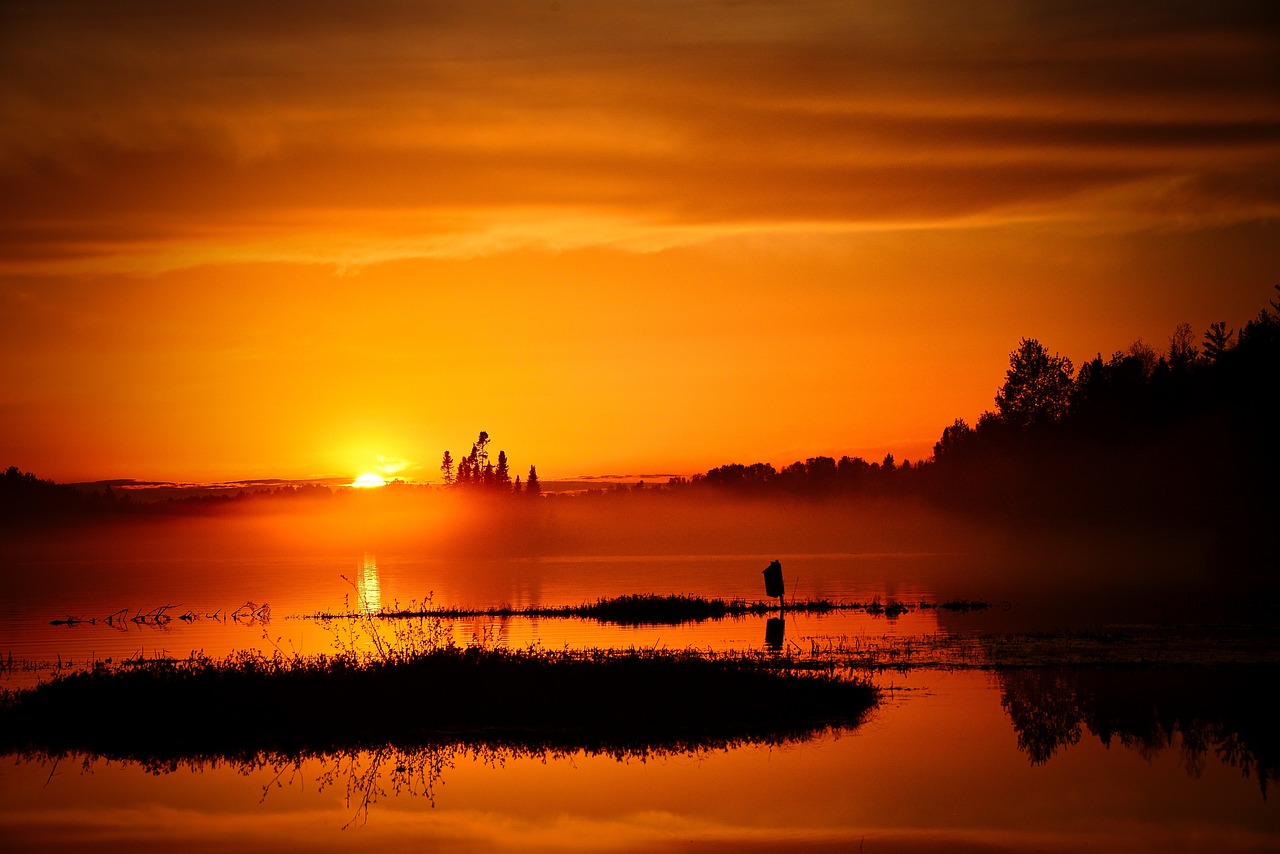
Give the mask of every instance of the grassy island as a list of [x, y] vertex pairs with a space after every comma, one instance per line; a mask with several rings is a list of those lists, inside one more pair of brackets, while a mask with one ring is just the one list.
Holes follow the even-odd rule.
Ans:
[[756, 741], [783, 741], [835, 727], [857, 726], [877, 701], [876, 689], [864, 682], [830, 673], [800, 673], [766, 657], [654, 651], [540, 651], [451, 647], [382, 659], [335, 656], [309, 658], [240, 654], [227, 659], [156, 660], [99, 666], [5, 695], [0, 706], [0, 751], [76, 751], [121, 758], [242, 756], [251, 752], [308, 753], [391, 745], [406, 747], [450, 738], [573, 749], [629, 751]]

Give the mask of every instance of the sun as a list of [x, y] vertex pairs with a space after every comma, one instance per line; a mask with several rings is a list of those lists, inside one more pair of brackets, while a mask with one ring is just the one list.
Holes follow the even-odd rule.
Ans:
[[358, 488], [376, 488], [386, 486], [386, 481], [380, 475], [373, 473], [364, 473], [355, 478], [351, 485]]

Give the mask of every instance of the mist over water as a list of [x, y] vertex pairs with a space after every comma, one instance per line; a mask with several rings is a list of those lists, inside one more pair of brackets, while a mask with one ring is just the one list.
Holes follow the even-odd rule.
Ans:
[[[368, 552], [387, 560], [449, 561], [453, 564], [587, 559], [751, 556], [770, 560], [789, 555], [788, 572], [807, 557], [838, 554], [879, 561], [864, 582], [924, 584], [941, 596], [981, 596], [998, 601], [1086, 594], [1100, 604], [1116, 597], [1132, 598], [1125, 607], [1139, 607], [1191, 593], [1201, 598], [1235, 598], [1238, 586], [1258, 575], [1257, 568], [1215, 563], [1212, 542], [1193, 533], [1069, 526], [1053, 529], [943, 512], [920, 500], [904, 498], [728, 498], [709, 490], [687, 495], [652, 491], [523, 500], [414, 489], [385, 488], [313, 501], [256, 500], [180, 515], [109, 517], [71, 527], [7, 531], [0, 545], [0, 559], [30, 569], [6, 574], [2, 582], [17, 598], [27, 598], [46, 582], [43, 568], [89, 563], [98, 567], [82, 583], [105, 594], [125, 581], [111, 566], [128, 563], [161, 593], [171, 576], [216, 575], [218, 562], [306, 560], [353, 575], [350, 562]], [[698, 573], [688, 573], [689, 587], [699, 587]]]
[[[249, 500], [178, 514], [134, 515], [72, 526], [7, 532], [0, 549], [7, 570], [0, 578], [0, 653], [28, 661], [71, 663], [143, 655], [227, 654], [239, 649], [314, 655], [333, 649], [333, 628], [302, 618], [318, 613], [375, 612], [380, 608], [515, 608], [572, 606], [635, 593], [760, 601], [765, 598], [761, 572], [771, 560], [782, 560], [789, 599], [827, 599], [835, 602], [984, 600], [993, 607], [975, 615], [936, 610], [887, 620], [863, 614], [789, 616], [780, 648], [793, 649], [853, 636], [1074, 630], [1114, 624], [1200, 625], [1268, 618], [1265, 598], [1205, 559], [1204, 544], [1188, 538], [1080, 530], [1034, 530], [941, 512], [921, 501], [898, 498], [750, 498], [632, 491], [527, 500], [418, 489], [339, 492], [327, 500]], [[762, 648], [767, 636], [763, 618], [647, 629], [611, 627], [581, 621], [472, 617], [450, 627], [456, 643], [497, 642], [508, 646]], [[132, 620], [162, 608], [164, 620]]]
[[[1107, 636], [1136, 626], [1169, 626], [1196, 645], [1222, 620], [1248, 622], [1240, 581], [1212, 561], [1208, 544], [1174, 534], [1152, 539], [1140, 532], [1030, 528], [954, 514], [903, 498], [745, 498], [635, 491], [525, 500], [390, 488], [311, 501], [245, 500], [182, 515], [156, 514], [7, 533], [0, 545], [0, 656], [19, 663], [0, 677], [0, 688], [24, 687], [96, 661], [244, 652], [310, 656], [344, 648], [376, 654], [370, 633], [433, 632], [465, 648], [732, 650], [779, 656], [957, 643], [979, 651], [999, 649], [1000, 632], [1084, 633], [1090, 655], [1108, 655]], [[425, 750], [382, 747], [331, 754], [132, 764], [85, 756], [26, 755], [0, 787], [15, 809], [0, 812], [0, 825], [29, 840], [66, 839], [58, 820], [23, 824], [22, 809], [43, 809], [47, 818], [101, 797], [108, 779], [117, 805], [82, 812], [82, 834], [106, 839], [121, 810], [156, 821], [156, 809], [200, 815], [233, 806], [241, 835], [258, 839], [309, 839], [325, 847], [343, 826], [389, 850], [409, 850], [410, 840], [517, 848], [527, 835], [496, 840], [489, 831], [494, 820], [534, 829], [548, 850], [568, 849], [595, 819], [648, 836], [655, 851], [673, 841], [636, 812], [663, 814], [709, 845], [739, 846], [751, 839], [793, 839], [797, 814], [841, 851], [863, 838], [895, 841], [904, 850], [943, 849], [962, 840], [1035, 847], [1051, 837], [1068, 846], [1123, 840], [1134, 851], [1190, 850], [1164, 825], [1175, 817], [1202, 838], [1243, 851], [1262, 850], [1278, 830], [1275, 810], [1261, 795], [1276, 766], [1263, 708], [1219, 707], [1201, 691], [1193, 705], [1162, 682], [1126, 679], [1038, 679], [1032, 671], [896, 671], [887, 657], [876, 683], [925, 690], [891, 695], [865, 726], [774, 749], [730, 745], [633, 760], [581, 751], [548, 754], [445, 742]], [[636, 593], [764, 600], [763, 568], [777, 558], [783, 565], [788, 600], [905, 603], [913, 607], [895, 618], [864, 612], [768, 615], [677, 625], [619, 626], [578, 619], [476, 616], [450, 620], [310, 619], [319, 612], [366, 615], [401, 606], [477, 608], [561, 606]], [[1192, 681], [1238, 698], [1273, 672], [1262, 664]], [[952, 599], [986, 600], [991, 608], [966, 614], [915, 606]], [[164, 606], [170, 621], [102, 622], [111, 613], [144, 614]], [[567, 812], [568, 830], [546, 824], [547, 810]], [[282, 819], [312, 828], [304, 834], [275, 828]], [[1149, 648], [1163, 650], [1168, 637], [1155, 628]], [[987, 796], [967, 795], [978, 773]], [[1188, 670], [1161, 671], [1175, 687]], [[538, 796], [550, 787], [562, 793], [553, 805]], [[157, 789], [149, 769], [176, 783]], [[188, 830], [159, 833], [174, 841]]]

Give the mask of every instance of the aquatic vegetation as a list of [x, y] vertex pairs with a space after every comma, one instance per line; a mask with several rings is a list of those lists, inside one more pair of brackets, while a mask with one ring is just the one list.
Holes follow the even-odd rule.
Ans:
[[[159, 628], [167, 626], [175, 618], [168, 612], [176, 610], [177, 606], [166, 604], [145, 610], [139, 609], [131, 613], [129, 608], [123, 608], [102, 617], [93, 616], [89, 617], [71, 616], [49, 620], [49, 625], [60, 627], [73, 627], [83, 625], [105, 625], [113, 628], [126, 629], [129, 625]], [[208, 620], [225, 623], [229, 620], [242, 625], [268, 625], [271, 618], [271, 607], [268, 603], [258, 604], [249, 601], [232, 611], [217, 610], [211, 613], [199, 612], [188, 609], [177, 615], [176, 619], [186, 623]]]
[[[519, 617], [592, 619], [604, 623], [633, 626], [646, 625], [671, 625], [720, 619], [778, 614], [778, 603], [759, 601], [711, 599], [688, 595], [628, 594], [581, 605], [473, 608], [438, 607], [429, 600], [404, 607], [385, 607], [374, 612], [352, 610], [315, 612], [308, 618], [324, 621], [347, 619], [400, 619], [429, 617], [447, 619], [482, 617], [502, 618]], [[922, 602], [914, 606], [894, 600], [885, 605], [877, 597], [868, 603], [840, 602], [824, 599], [789, 600], [781, 610], [790, 613], [823, 614], [838, 612], [858, 611], [894, 619], [914, 609], [980, 610], [989, 607], [989, 603], [973, 600], [963, 600], [938, 604]]]
[[968, 613], [974, 611], [984, 611], [991, 607], [989, 602], [982, 600], [951, 600], [935, 603], [924, 601], [919, 602], [917, 607], [922, 610], [934, 609], [960, 613]]

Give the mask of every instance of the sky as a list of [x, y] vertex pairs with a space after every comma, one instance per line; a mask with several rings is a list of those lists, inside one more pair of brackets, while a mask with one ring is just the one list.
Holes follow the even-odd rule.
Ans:
[[520, 473], [534, 463], [543, 479], [604, 474], [687, 474], [732, 461], [785, 463], [820, 454], [925, 458], [944, 426], [987, 410], [1020, 337], [1034, 337], [1077, 362], [1143, 340], [1162, 350], [1177, 323], [1241, 325], [1263, 307], [1280, 277], [1280, 13], [1275, 3], [903, 2], [404, 2], [60, 2], [0, 2], [0, 461], [57, 481], [114, 478], [197, 481], [380, 474], [434, 480], [444, 449], [460, 456], [484, 429]]

